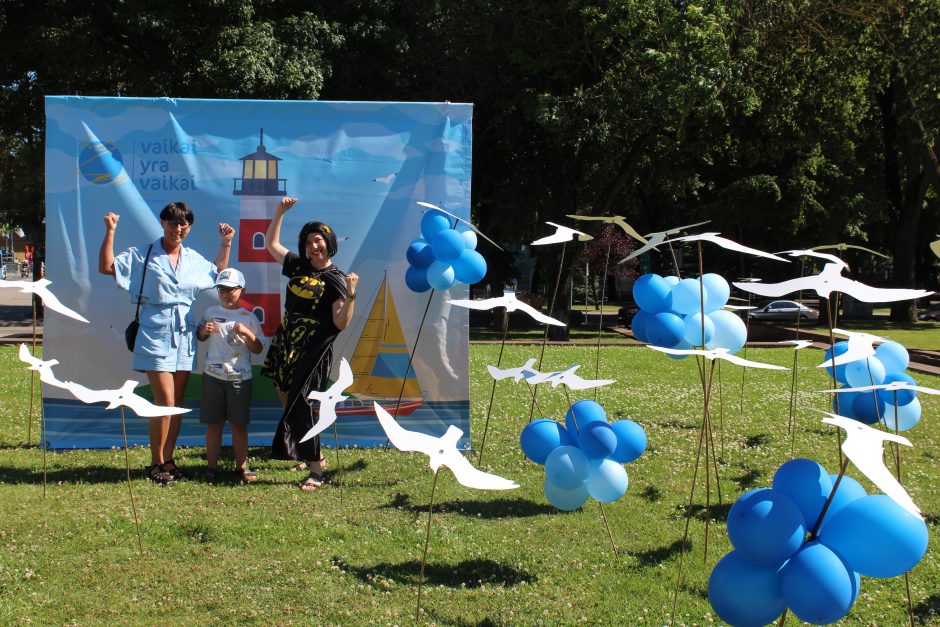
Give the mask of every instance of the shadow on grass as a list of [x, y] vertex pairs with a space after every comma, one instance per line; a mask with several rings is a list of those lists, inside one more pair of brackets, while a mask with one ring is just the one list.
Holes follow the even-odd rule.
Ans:
[[[464, 587], [473, 589], [486, 585], [514, 586], [520, 583], [534, 583], [538, 578], [529, 572], [487, 559], [471, 559], [452, 564], [446, 564], [430, 562], [425, 565], [425, 586], [444, 586], [454, 588]], [[334, 556], [331, 562], [342, 571], [351, 574], [364, 583], [377, 588], [383, 588], [382, 579], [391, 580], [404, 585], [417, 585], [420, 572], [420, 562], [416, 560], [392, 564], [384, 562], [369, 566], [353, 566]]]
[[684, 544], [681, 540], [677, 540], [669, 545], [645, 551], [627, 553], [631, 556], [635, 558], [640, 566], [647, 567], [657, 566], [667, 560], [673, 557], [678, 557], [679, 553], [684, 549], [688, 552], [692, 547], [692, 542], [687, 540]]
[[771, 438], [770, 434], [757, 434], [746, 438], [745, 443], [745, 448], [753, 448], [757, 447], [762, 446], [770, 442]]
[[[550, 505], [519, 498], [503, 498], [491, 501], [464, 500], [446, 501], [434, 504], [434, 513], [447, 514], [454, 514], [485, 519], [519, 518], [556, 513], [557, 509]], [[378, 506], [382, 509], [401, 509], [410, 511], [415, 514], [427, 513], [428, 509], [427, 504], [416, 504], [412, 503], [409, 496], [397, 492], [389, 504]]]
[[915, 617], [919, 619], [925, 624], [936, 624], [937, 620], [940, 615], [940, 594], [934, 593], [919, 603], [914, 606], [913, 611]]
[[756, 486], [758, 481], [763, 477], [761, 472], [754, 469], [750, 469], [741, 476], [732, 478], [733, 481], [742, 489], [747, 490]]
[[661, 422], [660, 426], [664, 428], [668, 428], [688, 430], [697, 430], [701, 428], [701, 425], [682, 422], [675, 418]]
[[[729, 501], [721, 504], [713, 503], [708, 506], [708, 516], [713, 522], [718, 521], [723, 521], [727, 520], [728, 513], [732, 505]], [[704, 504], [693, 504], [691, 507], [691, 515], [700, 520], [704, 521], [706, 517], [706, 508]]]
[[650, 502], [658, 502], [662, 495], [662, 491], [655, 487], [650, 485], [645, 488], [638, 496]]
[[[95, 465], [97, 466], [84, 466], [77, 468], [51, 470], [47, 472], [47, 483], [121, 483], [126, 482], [126, 470], [123, 465], [105, 466]], [[26, 484], [41, 485], [43, 481], [43, 473], [41, 468], [35, 469], [0, 467], [0, 483], [7, 484]], [[142, 467], [131, 466], [131, 480], [145, 479], [145, 471]]]

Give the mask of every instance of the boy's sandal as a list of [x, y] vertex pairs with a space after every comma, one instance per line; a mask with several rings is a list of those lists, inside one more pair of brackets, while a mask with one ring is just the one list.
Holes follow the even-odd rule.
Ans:
[[154, 465], [146, 467], [147, 478], [163, 486], [171, 485], [174, 481], [171, 474], [163, 471], [160, 464], [154, 464]]
[[242, 481], [249, 483], [254, 482], [258, 478], [257, 474], [246, 467], [241, 469], [240, 470], [240, 477]]
[[171, 476], [175, 480], [181, 480], [188, 479], [186, 475], [176, 464], [174, 460], [170, 458], [163, 463], [162, 470]]
[[203, 475], [203, 479], [207, 482], [215, 482], [218, 478], [218, 470], [215, 468], [210, 468], [205, 471]]
[[322, 474], [311, 472], [310, 476], [300, 483], [300, 488], [302, 491], [309, 492], [315, 491], [323, 485], [323, 479]]

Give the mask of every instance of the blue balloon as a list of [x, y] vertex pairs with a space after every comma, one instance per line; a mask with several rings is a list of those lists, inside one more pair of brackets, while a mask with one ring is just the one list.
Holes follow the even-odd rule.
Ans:
[[590, 498], [586, 485], [582, 483], [573, 489], [568, 490], [559, 487], [554, 484], [546, 477], [543, 487], [546, 498], [551, 504], [560, 510], [565, 511], [571, 511], [579, 508]]
[[[681, 339], [676, 345], [671, 348], [681, 350], [689, 350], [695, 347], [684, 339]], [[689, 355], [685, 354], [671, 354], [667, 353], [666, 356], [671, 359], [676, 360], [682, 360], [688, 358]]]
[[[700, 312], [695, 312], [684, 317], [684, 332], [683, 339], [692, 346], [703, 346], [712, 340], [714, 335], [714, 324], [707, 314], [703, 317]], [[702, 336], [702, 329], [704, 323], [704, 342]]]
[[431, 245], [432, 250], [436, 259], [443, 261], [452, 262], [458, 258], [465, 249], [465, 241], [458, 232], [452, 229], [444, 229], [435, 234], [428, 240]]
[[544, 464], [546, 459], [551, 452], [560, 446], [570, 446], [576, 444], [565, 427], [556, 421], [544, 418], [540, 418], [528, 424], [520, 434], [520, 447], [527, 458], [539, 464]]
[[683, 319], [673, 313], [663, 312], [655, 314], [651, 320], [647, 323], [646, 330], [647, 340], [651, 345], [673, 348], [683, 339], [685, 330]]
[[868, 357], [868, 358], [850, 362], [845, 365], [845, 376], [847, 384], [851, 387], [860, 387], [872, 385], [882, 385], [886, 374], [883, 364], [875, 357]]
[[463, 251], [457, 259], [452, 262], [455, 274], [456, 281], [470, 285], [471, 284], [477, 283], [483, 279], [487, 270], [486, 259], [478, 252], [468, 248]]
[[641, 309], [635, 313], [630, 323], [631, 330], [636, 340], [643, 342], [648, 343], [647, 326], [654, 316], [655, 315]]
[[754, 563], [769, 566], [776, 566], [788, 559], [802, 546], [806, 536], [806, 526], [802, 515], [796, 504], [785, 494], [766, 488], [760, 488], [744, 493], [732, 506], [727, 517], [727, 528], [729, 537], [737, 552]]
[[628, 474], [624, 466], [610, 459], [591, 460], [588, 478], [585, 485], [591, 497], [602, 503], [610, 503], [620, 498], [626, 492], [629, 483]]
[[[861, 393], [857, 392], [846, 392], [842, 393], [834, 394], [831, 402], [832, 408], [832, 412], [845, 417], [858, 420], [859, 418], [854, 410], [854, 402]], [[842, 384], [841, 388], [848, 387]]]
[[706, 294], [705, 307], [704, 309], [707, 314], [721, 309], [727, 302], [730, 295], [730, 286], [726, 280], [720, 275], [713, 273], [707, 273], [702, 276], [702, 280], [704, 285]]
[[664, 278], [656, 274], [645, 274], [638, 278], [634, 283], [632, 288], [634, 300], [642, 310], [653, 314], [671, 311], [671, 287]]
[[782, 596], [780, 565], [766, 566], [756, 564], [746, 559], [737, 551], [732, 551], [723, 557], [712, 570], [708, 584], [708, 596], [710, 604], [719, 618], [728, 623], [737, 627], [759, 627], [772, 622], [787, 608]]
[[631, 420], [618, 420], [609, 425], [617, 437], [617, 446], [609, 458], [619, 463], [629, 463], [639, 458], [645, 452], [647, 444], [647, 437], [643, 428], [637, 423]]
[[706, 289], [702, 295], [699, 290], [703, 288], [699, 280], [687, 278], [680, 280], [678, 284], [672, 288], [672, 310], [681, 315], [686, 315], [700, 311], [702, 307], [702, 296], [707, 300], [708, 296]]
[[853, 501], [837, 512], [821, 531], [819, 540], [840, 555], [853, 570], [865, 576], [880, 578], [890, 578], [900, 575], [914, 567], [922, 558], [927, 548], [928, 532], [926, 523], [903, 508], [885, 494], [873, 494]]
[[445, 214], [438, 210], [429, 210], [422, 216], [420, 228], [424, 239], [430, 242], [435, 234], [443, 230], [449, 230], [451, 226], [450, 218]]
[[406, 251], [406, 258], [411, 265], [421, 268], [427, 268], [435, 259], [434, 254], [428, 242], [424, 238], [420, 237], [412, 241], [409, 245]]
[[813, 529], [832, 488], [832, 482], [826, 470], [819, 464], [813, 460], [802, 458], [797, 458], [784, 463], [775, 472], [772, 483], [773, 491], [788, 495], [803, 514], [805, 526], [809, 531]]
[[409, 266], [405, 274], [405, 282], [407, 287], [414, 292], [421, 293], [430, 290], [432, 286], [428, 283], [427, 274], [427, 269], [415, 266]]
[[476, 232], [469, 228], [461, 224], [457, 229], [463, 239], [466, 249], [472, 250], [476, 249], [478, 242], [478, 238]]
[[[882, 389], [877, 392], [882, 401], [888, 404], [903, 406], [912, 402], [917, 397], [917, 392], [913, 390], [886, 390]], [[886, 384], [897, 382], [905, 382], [911, 385], [916, 385], [915, 379], [909, 374], [902, 372], [887, 373], [883, 382]]]
[[[853, 414], [853, 418], [869, 425], [878, 423], [884, 417], [886, 409], [885, 403], [873, 392], [859, 392], [854, 394], [851, 406], [851, 410]], [[842, 409], [842, 402], [840, 399], [840, 409]], [[843, 396], [854, 393], [844, 393]]]
[[890, 431], [906, 431], [914, 427], [920, 421], [922, 410], [920, 400], [915, 398], [912, 402], [899, 407], [889, 404], [885, 406], [884, 420], [886, 428]]
[[455, 274], [452, 266], [444, 261], [436, 260], [426, 270], [427, 281], [432, 288], [439, 291], [443, 291], [448, 289], [454, 285], [456, 281]]
[[[824, 356], [824, 363], [830, 363], [833, 355], [833, 350], [836, 358], [848, 351], [848, 342], [844, 341], [840, 341], [835, 343], [832, 348], [826, 350]], [[838, 383], [846, 383], [845, 374], [845, 364], [836, 366], [835, 371], [835, 378]], [[832, 370], [831, 366], [827, 366], [826, 371], [829, 376], [832, 377]]]
[[670, 290], [681, 281], [680, 280], [679, 277], [674, 275], [671, 275], [663, 277], [665, 281], [669, 284]]
[[579, 448], [575, 446], [563, 445], [553, 450], [546, 458], [545, 465], [546, 481], [550, 482], [555, 486], [565, 490], [572, 490], [582, 485], [587, 479], [589, 470], [587, 458]]
[[[835, 515], [839, 511], [852, 502], [867, 495], [863, 486], [857, 481], [847, 475], [843, 475], [840, 481], [826, 514], [820, 526], [820, 532]], [[830, 476], [834, 486], [838, 475], [832, 474]]]
[[604, 459], [613, 453], [617, 446], [617, 435], [606, 422], [594, 421], [581, 426], [578, 436], [578, 445], [584, 454], [591, 460]]
[[875, 355], [882, 363], [885, 369], [886, 373], [901, 373], [909, 366], [909, 354], [906, 348], [902, 345], [893, 341], [883, 343], [876, 347], [875, 351]]
[[835, 552], [819, 542], [814, 541], [806, 544], [781, 570], [781, 589], [784, 601], [793, 613], [803, 621], [815, 624], [827, 624], [837, 621], [848, 613], [857, 595], [859, 581], [851, 570]]
[[745, 345], [747, 338], [747, 329], [745, 324], [737, 314], [723, 309], [707, 314], [714, 326], [714, 333], [710, 342], [705, 345], [710, 350], [721, 347], [728, 349], [731, 354], [737, 353]]
[[569, 433], [573, 436], [586, 426], [588, 423], [598, 421], [607, 424], [607, 419], [606, 412], [602, 406], [593, 400], [580, 400], [571, 405], [566, 413], [565, 422], [566, 427]]

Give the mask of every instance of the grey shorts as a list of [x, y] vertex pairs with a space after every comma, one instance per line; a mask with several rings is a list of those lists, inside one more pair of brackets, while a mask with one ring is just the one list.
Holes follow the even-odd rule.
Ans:
[[205, 424], [229, 422], [233, 424], [244, 426], [248, 425], [250, 421], [250, 408], [252, 393], [252, 379], [237, 381], [227, 381], [203, 373], [200, 413], [200, 422]]

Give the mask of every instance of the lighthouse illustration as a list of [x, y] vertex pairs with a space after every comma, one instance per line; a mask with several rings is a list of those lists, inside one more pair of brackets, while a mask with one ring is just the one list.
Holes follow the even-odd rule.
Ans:
[[280, 158], [266, 151], [262, 127], [260, 131], [260, 140], [256, 151], [241, 158], [242, 164], [242, 176], [233, 178], [233, 195], [239, 197], [238, 266], [245, 276], [247, 285], [241, 304], [257, 316], [266, 337], [272, 338], [280, 323], [281, 310], [280, 297], [280, 283], [281, 267], [265, 248], [265, 236], [275, 210], [283, 196], [287, 195], [285, 178], [278, 178]]

